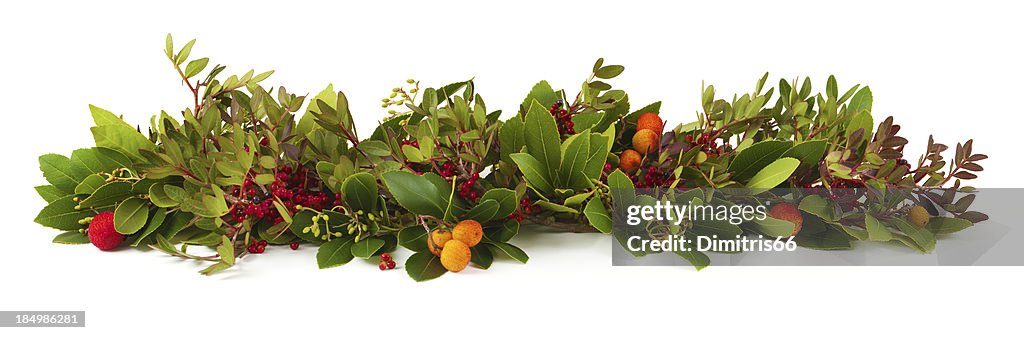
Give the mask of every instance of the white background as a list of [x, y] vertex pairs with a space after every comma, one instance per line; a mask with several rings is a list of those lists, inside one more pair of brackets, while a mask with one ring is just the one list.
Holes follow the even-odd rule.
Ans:
[[387, 1], [376, 5], [244, 2], [230, 5], [212, 1], [134, 2], [108, 5], [19, 1], [5, 4], [0, 17], [3, 171], [0, 301], [1, 310], [87, 310], [85, 329], [0, 329], [0, 337], [11, 339], [37, 335], [106, 338], [234, 335], [263, 338], [319, 334], [333, 338], [403, 337], [562, 336], [603, 338], [745, 336], [820, 338], [900, 337], [905, 338], [1018, 337], [1022, 268], [974, 267], [711, 268], [698, 273], [689, 268], [631, 268], [610, 266], [611, 239], [599, 235], [527, 234], [516, 240], [532, 257], [527, 266], [501, 259], [488, 271], [472, 269], [425, 283], [413, 283], [402, 270], [379, 272], [375, 263], [355, 262], [341, 268], [317, 270], [311, 246], [298, 251], [273, 248], [214, 278], [198, 276], [199, 266], [148, 251], [100, 252], [90, 246], [62, 246], [49, 243], [56, 233], [31, 222], [43, 204], [31, 187], [44, 183], [35, 157], [92, 145], [87, 104], [97, 104], [144, 126], [160, 109], [176, 112], [189, 104], [191, 99], [162, 53], [164, 34], [174, 33], [178, 47], [192, 37], [200, 38], [191, 55], [231, 66], [228, 72], [278, 70], [265, 84], [284, 84], [289, 90], [315, 94], [330, 82], [347, 93], [361, 131], [367, 135], [383, 114], [378, 100], [410, 76], [434, 86], [474, 77], [489, 106], [513, 112], [530, 87], [541, 78], [574, 91], [598, 56], [627, 68], [612, 84], [629, 92], [634, 107], [664, 99], [662, 116], [673, 124], [690, 121], [698, 107], [701, 81], [715, 84], [720, 95], [751, 90], [757, 78], [769, 70], [773, 79], [810, 76], [819, 90], [830, 72], [836, 74], [843, 89], [857, 82], [872, 86], [875, 116], [895, 115], [914, 151], [923, 149], [928, 133], [947, 143], [976, 137], [975, 150], [992, 155], [978, 187], [1020, 187], [1018, 153], [1022, 67], [1020, 6], [986, 2], [909, 4], [863, 1], [828, 4], [818, 1], [689, 5], [632, 1], [567, 3], [515, 1], [504, 4]]

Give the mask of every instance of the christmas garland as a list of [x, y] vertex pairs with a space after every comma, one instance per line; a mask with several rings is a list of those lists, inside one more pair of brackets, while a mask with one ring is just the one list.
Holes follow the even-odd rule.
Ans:
[[[632, 232], [660, 236], [701, 231], [699, 223], [680, 230], [651, 228], [621, 232], [613, 226], [614, 204], [637, 198], [616, 193], [639, 188], [675, 188], [674, 192], [706, 192], [732, 188], [818, 188], [820, 195], [775, 196], [770, 213], [774, 227], [744, 223], [719, 232], [793, 236], [801, 246], [820, 249], [847, 249], [857, 240], [895, 241], [925, 253], [935, 248], [935, 235], [958, 231], [988, 217], [968, 209], [974, 198], [960, 180], [974, 179], [986, 155], [972, 153], [972, 140], [957, 145], [951, 162], [941, 156], [948, 148], [929, 139], [925, 154], [913, 165], [903, 158], [906, 143], [891, 116], [874, 125], [871, 89], [857, 85], [840, 94], [835, 78], [829, 76], [825, 93], [812, 93], [811, 82], [780, 80], [777, 88], [765, 88], [768, 74], [758, 80], [753, 92], [718, 100], [713, 86], [705, 86], [697, 120], [665, 131], [659, 101], [631, 111], [628, 95], [608, 83], [625, 69], [598, 59], [575, 97], [542, 81], [532, 88], [516, 112], [504, 120], [500, 110], [489, 110], [471, 80], [426, 89], [411, 78], [380, 101], [389, 114], [368, 138], [359, 138], [345, 94], [329, 86], [312, 99], [260, 85], [272, 72], [221, 77], [224, 65], [207, 69], [209, 58], [188, 60], [194, 39], [176, 52], [168, 34], [165, 54], [195, 100], [177, 116], [165, 112], [153, 117], [147, 134], [106, 110], [90, 105], [96, 147], [75, 150], [69, 157], [49, 153], [38, 160], [48, 184], [35, 188], [48, 204], [34, 221], [61, 231], [54, 243], [93, 244], [104, 251], [122, 246], [150, 247], [174, 256], [210, 262], [203, 275], [227, 269], [246, 256], [263, 253], [268, 245], [319, 247], [316, 258], [320, 269], [342, 265], [356, 258], [379, 257], [381, 271], [397, 267], [390, 253], [400, 245], [414, 252], [403, 265], [413, 280], [425, 280], [465, 269], [469, 263], [486, 270], [498, 254], [526, 263], [528, 254], [511, 243], [521, 226], [555, 228], [566, 231], [611, 233], [621, 241]], [[868, 193], [870, 188], [911, 190], [903, 199], [890, 201]], [[699, 268], [709, 265], [708, 257], [698, 251], [678, 254]], [[216, 253], [196, 255], [188, 246], [212, 247]], [[824, 222], [823, 227], [801, 228], [809, 220]], [[841, 188], [864, 189], [838, 198]]]

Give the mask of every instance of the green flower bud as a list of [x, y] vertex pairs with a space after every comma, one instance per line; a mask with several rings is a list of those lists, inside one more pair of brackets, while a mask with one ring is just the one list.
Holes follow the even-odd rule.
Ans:
[[398, 92], [402, 91], [400, 90], [402, 89], [395, 87], [397, 88], [393, 88], [392, 91], [397, 93]]
[[410, 84], [412, 84], [416, 81], [415, 80], [410, 78], [411, 79], [407, 79], [406, 82]]

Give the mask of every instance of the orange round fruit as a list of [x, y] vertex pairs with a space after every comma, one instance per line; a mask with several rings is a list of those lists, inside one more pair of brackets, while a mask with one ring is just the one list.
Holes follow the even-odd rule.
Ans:
[[645, 129], [646, 130], [638, 130], [634, 135], [632, 141], [633, 149], [642, 154], [651, 153], [659, 149], [660, 134], [654, 131]]
[[928, 211], [923, 207], [919, 205], [915, 205], [909, 210], [908, 217], [909, 221], [916, 227], [920, 229], [924, 228], [929, 222], [931, 217]]
[[795, 236], [801, 230], [803, 219], [799, 210], [794, 204], [782, 202], [784, 203], [779, 203], [771, 207], [768, 212], [769, 216], [776, 219], [788, 221], [794, 224], [795, 226], [794, 230], [791, 236]]
[[483, 234], [482, 225], [478, 222], [474, 220], [464, 220], [457, 223], [453, 230], [452, 234], [453, 239], [461, 241], [470, 247], [476, 246], [481, 241]]
[[469, 246], [459, 240], [452, 240], [447, 242], [441, 253], [441, 263], [444, 268], [452, 272], [458, 272], [464, 269], [469, 264], [472, 254]]
[[619, 161], [619, 167], [623, 172], [630, 173], [639, 168], [642, 160], [642, 156], [636, 151], [631, 149], [627, 149], [620, 154]]
[[648, 112], [639, 116], [637, 122], [637, 131], [644, 130], [650, 130], [660, 135], [663, 131], [664, 126], [664, 122], [662, 121], [657, 113]]
[[453, 239], [452, 233], [446, 230], [438, 228], [432, 231], [427, 241], [428, 249], [430, 252], [436, 256], [440, 256], [444, 247], [446, 243]]

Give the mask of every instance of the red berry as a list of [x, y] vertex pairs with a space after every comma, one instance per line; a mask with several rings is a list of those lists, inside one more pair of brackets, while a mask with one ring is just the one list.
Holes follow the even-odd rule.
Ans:
[[94, 216], [87, 230], [87, 236], [91, 243], [101, 250], [111, 250], [117, 248], [123, 240], [124, 236], [118, 233], [114, 227], [114, 212], [103, 212]]
[[299, 243], [297, 242], [291, 242], [290, 244], [290, 248], [293, 250], [297, 250], [299, 247]]
[[386, 265], [388, 269], [394, 269], [396, 267], [396, 263], [394, 261], [390, 261], [390, 260], [386, 262]]
[[380, 262], [379, 267], [380, 270], [383, 271], [387, 269], [388, 269], [388, 267], [387, 263], [383, 262]]
[[380, 256], [381, 261], [386, 262], [388, 262], [392, 260], [390, 254], [385, 252], [384, 254], [383, 252]]

